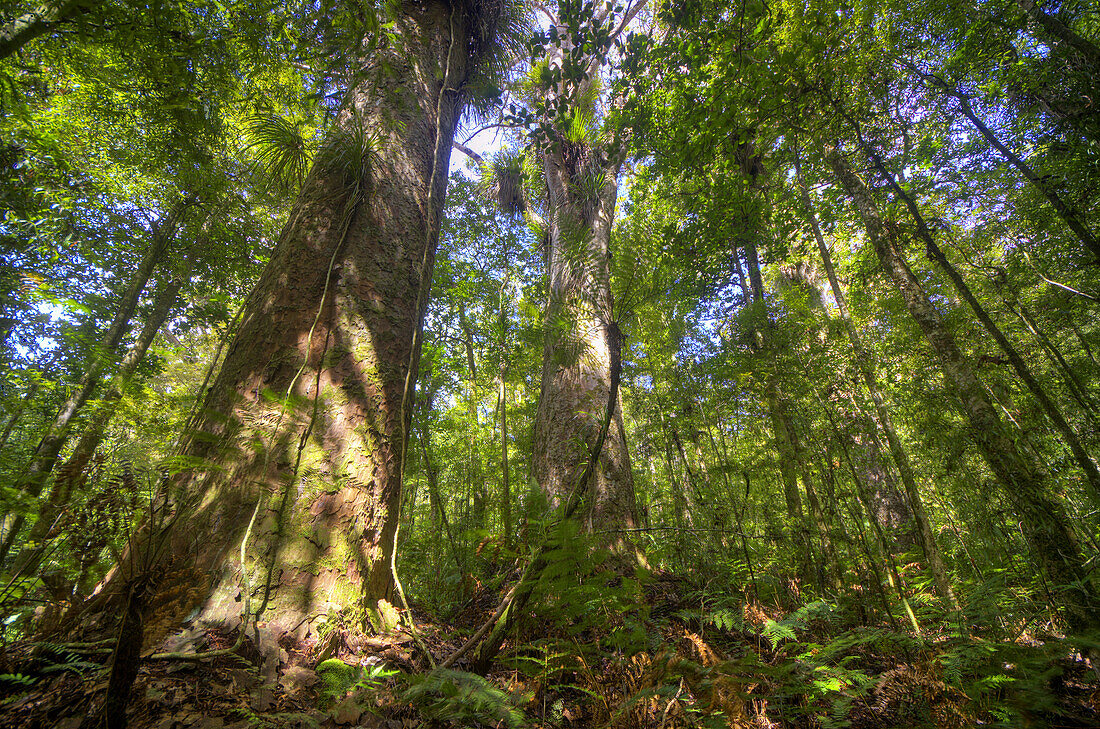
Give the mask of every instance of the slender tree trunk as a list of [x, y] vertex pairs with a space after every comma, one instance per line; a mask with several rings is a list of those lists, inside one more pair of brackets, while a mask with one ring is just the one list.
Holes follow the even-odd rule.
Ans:
[[[779, 392], [775, 374], [770, 372], [767, 378], [765, 397], [772, 426], [774, 445], [778, 459], [788, 520], [793, 527], [797, 570], [803, 584], [809, 584], [815, 581], [815, 576], [808, 524], [802, 506], [798, 483], [799, 455], [796, 451], [794, 430], [786, 397]], [[749, 285], [753, 303], [760, 307], [766, 307], [759, 257], [755, 242], [750, 235], [743, 243], [748, 272]], [[764, 332], [755, 331], [751, 334], [757, 338], [754, 347], [769, 345]]]
[[683, 492], [684, 513], [687, 524], [690, 528], [696, 528], [696, 517], [699, 513], [704, 500], [700, 485], [700, 479], [693, 468], [685, 449], [676, 426], [665, 423], [670, 437], [685, 471], [685, 488]]
[[[42, 544], [57, 518], [70, 501], [73, 490], [82, 483], [95, 452], [106, 436], [106, 430], [116, 411], [119, 401], [128, 388], [137, 369], [144, 359], [148, 349], [160, 331], [177, 299], [182, 281], [178, 278], [160, 286], [154, 299], [153, 306], [138, 337], [124, 356], [109, 390], [104, 395], [65, 463], [59, 468], [47, 503], [41, 508], [39, 516], [30, 533], [31, 543]], [[35, 547], [34, 552], [41, 553], [41, 547]], [[18, 561], [24, 564], [24, 557]]]
[[510, 479], [508, 417], [507, 409], [508, 405], [507, 378], [509, 370], [508, 345], [508, 319], [505, 296], [510, 276], [506, 259], [505, 264], [506, 274], [500, 292], [498, 323], [500, 332], [499, 353], [500, 358], [498, 375], [499, 385], [498, 397], [500, 411], [501, 464], [502, 474], [500, 500], [500, 508], [504, 548], [509, 551], [512, 546], [512, 499]]
[[1067, 322], [1074, 334], [1078, 342], [1086, 353], [1094, 368], [1100, 367], [1100, 362], [1098, 362], [1090, 346], [1077, 325], [1072, 320]]
[[986, 140], [994, 148], [1037, 190], [1046, 198], [1057, 214], [1076, 236], [1082, 244], [1100, 258], [1100, 243], [1078, 211], [1065, 202], [1043, 177], [1036, 172], [1030, 165], [1005, 145], [973, 110], [968, 96], [936, 76], [925, 74], [910, 64], [910, 68], [937, 86], [946, 94], [956, 99], [963, 114]]
[[792, 528], [793, 545], [799, 575], [805, 585], [816, 581], [816, 572], [810, 544], [810, 534], [807, 516], [804, 511], [798, 483], [800, 461], [793, 434], [794, 429], [786, 399], [778, 395], [774, 388], [774, 375], [770, 375], [769, 389], [766, 395], [766, 401], [772, 425], [774, 445], [778, 459], [788, 520]]
[[[688, 526], [683, 495], [686, 489], [676, 487], [677, 478], [675, 468], [673, 463], [670, 440], [668, 436], [668, 430], [664, 417], [662, 405], [658, 404], [656, 411], [657, 418], [661, 426], [662, 453], [666, 471], [666, 477], [665, 481], [669, 490], [669, 499], [671, 503], [676, 524], [680, 527]], [[658, 500], [662, 505], [661, 513], [664, 514], [668, 504], [658, 494]], [[680, 543], [677, 538], [676, 542], [678, 550]]]
[[837, 152], [831, 152], [828, 160], [842, 186], [857, 208], [883, 268], [894, 282], [907, 308], [937, 355], [945, 376], [971, 424], [971, 434], [1020, 519], [1030, 546], [1050, 580], [1061, 592], [1058, 602], [1065, 607], [1070, 628], [1077, 631], [1091, 630], [1100, 625], [1100, 605], [1061, 504], [1047, 495], [1046, 478], [1039, 465], [1028, 456], [1002, 422], [972, 366], [963, 356], [952, 335], [909, 267], [900, 248], [898, 231], [881, 218], [867, 188]]
[[[25, 474], [18, 482], [17, 487], [28, 495], [36, 497], [42, 493], [67, 441], [71, 427], [77, 415], [93, 394], [103, 374], [110, 366], [135, 312], [140, 298], [155, 270], [162, 262], [182, 216], [193, 203], [190, 198], [179, 201], [165, 219], [158, 223], [142, 259], [119, 303], [118, 307], [81, 380], [62, 406], [55, 419], [33, 453], [31, 462]], [[17, 526], [10, 528], [0, 548], [0, 562], [6, 557], [23, 522], [21, 517], [16, 517]]]
[[878, 423], [886, 440], [906, 493], [917, 529], [916, 535], [927, 560], [937, 591], [957, 610], [959, 605], [922, 499], [908, 453], [894, 427], [891, 415], [880, 390], [871, 359], [852, 320], [845, 293], [839, 282], [831, 254], [821, 233], [812, 202], [799, 168], [799, 182], [803, 204], [843, 323], [850, 343], [856, 356], [857, 365], [873, 404]]
[[918, 235], [925, 244], [927, 254], [949, 278], [960, 295], [968, 304], [990, 336], [994, 339], [1009, 360], [1017, 374], [1040, 404], [1047, 416], [1061, 434], [1086, 478], [1090, 493], [1094, 499], [1100, 500], [1100, 470], [1085, 450], [1080, 440], [1063, 415], [1041, 386], [1022, 357], [977, 299], [958, 271], [937, 244], [913, 198], [900, 187], [878, 157], [874, 156], [873, 161], [879, 172], [889, 183], [898, 197], [904, 202], [915, 222]]
[[[694, 512], [692, 508], [690, 495], [694, 487], [694, 476], [682, 454], [683, 450], [675, 431], [668, 423], [664, 413], [664, 405], [658, 401], [657, 410], [665, 446], [666, 461], [670, 476], [669, 481], [670, 495], [675, 517], [676, 526], [683, 531], [694, 529]], [[681, 464], [685, 467], [682, 478], [677, 479], [672, 449], [674, 445]], [[676, 540], [678, 554], [682, 549], [683, 540]]]
[[836, 590], [839, 586], [839, 557], [832, 539], [822, 506], [816, 492], [811, 476], [809, 467], [802, 462], [801, 467], [801, 473], [810, 513], [817, 531], [819, 540], [822, 546], [822, 562], [819, 566], [819, 584], [823, 590], [827, 589]]
[[[206, 419], [183, 447], [183, 455], [217, 467], [190, 474], [176, 483], [173, 526], [140, 543], [159, 563], [179, 565], [161, 585], [160, 612], [182, 617], [198, 606], [201, 620], [234, 625], [241, 616], [241, 587], [252, 589], [256, 614], [268, 621], [267, 632], [305, 635], [320, 615], [347, 607], [384, 622], [394, 585], [391, 567], [420, 344], [419, 333], [428, 296], [453, 136], [462, 108], [461, 92], [470, 58], [469, 14], [439, 0], [401, 5], [391, 28], [402, 42], [377, 49], [356, 75], [258, 284], [244, 307], [240, 328], [205, 402]], [[106, 587], [128, 576], [131, 564], [149, 566], [149, 559], [136, 556], [122, 561]], [[246, 530], [250, 513], [259, 516], [251, 533]], [[234, 557], [245, 545], [244, 565]]]
[[468, 482], [472, 490], [473, 506], [473, 523], [477, 529], [485, 526], [487, 496], [484, 472], [482, 468], [479, 444], [480, 425], [477, 407], [478, 398], [477, 389], [477, 370], [474, 349], [473, 330], [466, 316], [465, 305], [460, 304], [460, 327], [463, 333], [463, 342], [467, 363], [467, 456], [468, 468], [467, 472]]
[[[864, 506], [875, 534], [879, 553], [888, 570], [890, 586], [896, 591], [909, 619], [915, 633], [920, 634], [920, 627], [915, 614], [907, 598], [904, 585], [891, 552], [885, 535], [878, 523], [873, 502], [866, 486], [861, 480], [858, 471], [853, 463], [846, 446], [842, 441], [845, 459], [850, 469], [856, 488], [859, 500]], [[881, 580], [876, 567], [874, 571], [881, 591]], [[859, 526], [859, 521], [853, 512], [853, 519]], [[863, 529], [859, 528], [861, 541], [863, 537]], [[894, 619], [891, 612], [890, 617], [892, 623]]]
[[31, 377], [31, 381], [17, 405], [8, 418], [3, 431], [0, 435], [0, 453], [6, 448], [8, 441], [13, 430], [28, 406], [34, 399], [42, 383], [43, 377], [56, 360], [60, 349], [55, 349], [41, 366], [37, 367], [37, 373]]
[[1059, 350], [1044, 332], [1040, 329], [1034, 316], [1026, 306], [1018, 302], [1014, 308], [1011, 303], [1006, 301], [1006, 305], [1021, 321], [1029, 332], [1037, 339], [1053, 366], [1062, 373], [1065, 386], [1081, 408], [1084, 413], [1094, 425], [1100, 425], [1097, 416], [1097, 410], [1085, 386]]
[[1094, 72], [1100, 72], [1100, 48], [1096, 44], [1081, 36], [1058, 18], [1043, 11], [1036, 0], [1017, 0], [1017, 3], [1033, 24], [1039, 37], [1051, 47], [1062, 46], [1068, 47], [1081, 56]]
[[[438, 480], [438, 471], [431, 458], [430, 452], [431, 448], [430, 432], [427, 427], [421, 427], [419, 441], [421, 452], [421, 456], [427, 480], [430, 504], [444, 526], [444, 531], [459, 573], [463, 575], [466, 571], [461, 552], [458, 550], [452, 527], [446, 511], [446, 506], [440, 492]], [[431, 410], [431, 399], [426, 399], [424, 405], [425, 414]]]
[[[545, 539], [539, 546], [519, 580], [502, 602], [494, 616], [495, 624], [490, 620], [479, 633], [484, 636], [484, 629], [492, 629], [481, 641], [473, 665], [474, 671], [483, 672], [500, 650], [505, 636], [515, 627], [543, 572], [550, 563], [550, 556], [561, 544]], [[602, 453], [614, 423], [618, 406], [622, 364], [618, 354], [621, 350], [621, 335], [617, 322], [611, 320], [605, 323], [611, 356], [607, 400], [604, 405], [600, 424], [585, 465], [562, 502], [562, 519], [572, 519], [583, 502], [585, 493], [591, 494], [600, 464]], [[478, 636], [476, 635], [441, 665], [447, 668], [465, 650], [474, 645]]]
[[507, 391], [506, 378], [508, 369], [506, 363], [502, 362], [499, 380], [500, 432], [501, 441], [502, 477], [500, 497], [500, 505], [504, 547], [510, 550], [512, 541], [512, 520], [508, 433], [507, 406]]
[[[735, 494], [735, 490], [729, 477], [730, 460], [718, 414], [712, 419], [708, 418], [701, 399], [699, 406], [712, 452], [716, 461], [722, 464], [720, 470], [727, 497], [728, 507], [733, 517], [742, 549], [742, 554], [752, 582], [755, 587], [755, 574], [752, 559], [747, 549], [742, 515], [747, 494], [743, 500], [742, 510], [738, 512]], [[720, 441], [713, 435], [716, 429], [719, 434]]]

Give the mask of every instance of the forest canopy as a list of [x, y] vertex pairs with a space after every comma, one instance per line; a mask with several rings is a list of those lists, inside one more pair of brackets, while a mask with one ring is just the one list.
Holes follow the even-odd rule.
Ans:
[[1100, 721], [1100, 101], [1100, 8], [1093, 0], [742, 0], [733, 4], [703, 0], [2, 0], [0, 25], [0, 726], [327, 726], [692, 727], [1097, 726]]

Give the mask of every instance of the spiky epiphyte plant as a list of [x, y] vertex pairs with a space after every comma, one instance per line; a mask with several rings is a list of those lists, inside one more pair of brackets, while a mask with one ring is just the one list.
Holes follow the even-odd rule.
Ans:
[[296, 122], [273, 113], [256, 116], [248, 125], [247, 133], [250, 140], [246, 148], [255, 159], [255, 167], [268, 178], [270, 187], [283, 194], [296, 192], [303, 182], [316, 148], [314, 135], [304, 133], [302, 122]]
[[514, 217], [522, 216], [526, 212], [527, 206], [524, 175], [524, 160], [525, 154], [521, 151], [505, 151], [492, 159], [487, 165], [481, 180], [481, 185], [486, 195], [492, 199], [501, 213]]
[[502, 88], [510, 75], [527, 56], [527, 44], [534, 31], [533, 5], [525, 0], [464, 0], [463, 10], [468, 16], [470, 65], [471, 70], [465, 84], [468, 114], [476, 121], [485, 120], [496, 106]]

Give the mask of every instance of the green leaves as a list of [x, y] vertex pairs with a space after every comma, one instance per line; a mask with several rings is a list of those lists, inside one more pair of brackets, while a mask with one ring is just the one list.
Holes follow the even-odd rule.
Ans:
[[780, 622], [768, 619], [762, 629], [762, 635], [771, 643], [773, 648], [778, 648], [781, 643], [785, 641], [794, 641], [797, 637], [793, 625], [787, 622], [787, 620]]

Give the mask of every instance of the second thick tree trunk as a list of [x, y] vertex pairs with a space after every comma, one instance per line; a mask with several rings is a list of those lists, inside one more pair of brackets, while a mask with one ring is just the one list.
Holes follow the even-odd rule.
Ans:
[[[617, 165], [600, 166], [584, 161], [597, 155], [564, 142], [544, 155], [546, 182], [551, 202], [549, 254], [550, 288], [541, 391], [534, 432], [534, 475], [541, 488], [555, 505], [567, 499], [595, 441], [609, 392], [612, 358], [619, 358], [619, 339], [608, 336], [608, 323], [613, 321], [609, 246], [617, 192]], [[631, 464], [620, 407], [616, 407], [600, 456], [585, 508], [578, 513], [588, 527], [604, 530], [631, 529], [636, 526], [635, 502]], [[623, 532], [608, 541], [623, 544], [629, 541]]]

